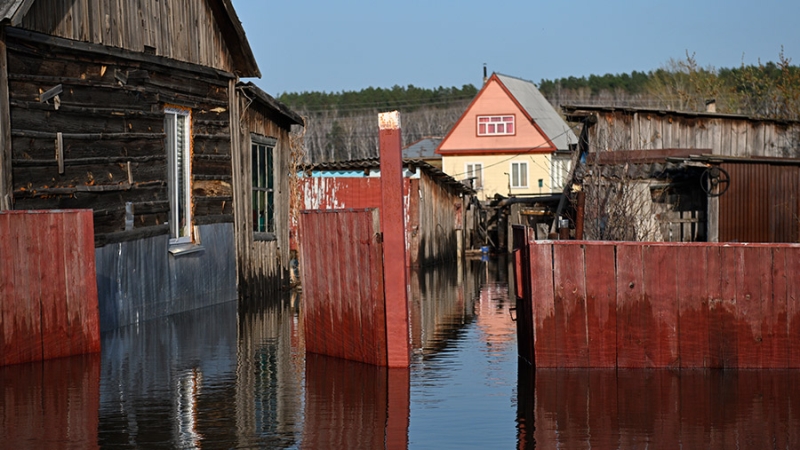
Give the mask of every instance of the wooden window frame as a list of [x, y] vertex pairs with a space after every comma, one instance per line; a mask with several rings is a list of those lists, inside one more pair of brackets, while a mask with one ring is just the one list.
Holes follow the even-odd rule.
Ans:
[[[275, 185], [278, 180], [275, 163], [276, 157], [277, 139], [256, 134], [251, 134], [251, 210], [253, 217], [251, 225], [254, 235], [254, 239], [258, 241], [271, 241], [277, 239], [276, 234], [277, 227], [275, 210], [277, 189]], [[269, 170], [271, 164], [273, 170]], [[263, 172], [259, 171], [262, 166]], [[260, 179], [263, 173], [264, 178]], [[263, 224], [261, 219], [263, 216]]]

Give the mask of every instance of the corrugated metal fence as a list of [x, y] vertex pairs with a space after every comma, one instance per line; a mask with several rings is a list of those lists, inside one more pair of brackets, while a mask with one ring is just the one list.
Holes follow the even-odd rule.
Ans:
[[8, 211], [0, 213], [0, 323], [0, 365], [15, 364], [100, 351], [98, 300], [96, 279], [93, 219], [91, 210], [53, 210], [49, 211]]
[[800, 368], [800, 280], [795, 276], [800, 270], [800, 246], [788, 244], [671, 244], [602, 242], [535, 242], [528, 238], [526, 243], [518, 241], [517, 277], [522, 280], [521, 298], [517, 307], [520, 355], [538, 367], [719, 368]]
[[386, 309], [384, 299], [382, 244], [380, 236], [379, 215], [376, 209], [359, 210], [303, 211], [300, 216], [304, 302], [304, 326], [307, 351], [381, 366], [387, 365]]

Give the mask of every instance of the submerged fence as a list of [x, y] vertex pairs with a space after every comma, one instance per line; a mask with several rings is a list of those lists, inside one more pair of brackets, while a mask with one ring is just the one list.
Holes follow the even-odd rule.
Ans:
[[800, 246], [791, 244], [676, 244], [560, 241], [534, 242], [522, 229], [515, 229], [518, 290], [517, 318], [520, 355], [537, 367], [718, 368], [800, 368], [800, 277]]
[[8, 211], [0, 213], [0, 366], [63, 357], [73, 355], [100, 352], [98, 300], [95, 266], [93, 219], [92, 210], [54, 210], [50, 211]]

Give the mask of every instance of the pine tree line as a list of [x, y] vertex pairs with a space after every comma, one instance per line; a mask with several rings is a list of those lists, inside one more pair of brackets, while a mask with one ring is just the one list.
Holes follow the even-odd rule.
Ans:
[[[757, 117], [800, 120], [800, 67], [791, 64], [781, 51], [777, 62], [721, 69], [700, 66], [692, 54], [681, 60], [672, 59], [661, 68], [648, 72], [633, 71], [629, 74], [591, 75], [587, 77], [570, 77], [553, 80], [542, 79], [537, 87], [558, 111], [561, 105], [596, 105], [642, 107], [688, 111], [704, 111], [708, 100], [714, 99], [719, 113], [743, 114]], [[306, 118], [305, 142], [306, 162], [320, 162], [371, 158], [378, 157], [378, 138], [377, 115], [381, 112], [397, 110], [401, 113], [404, 146], [427, 137], [443, 137], [455, 123], [479, 90], [472, 84], [459, 87], [418, 88], [412, 85], [387, 89], [371, 87], [360, 91], [284, 93], [278, 98]]]

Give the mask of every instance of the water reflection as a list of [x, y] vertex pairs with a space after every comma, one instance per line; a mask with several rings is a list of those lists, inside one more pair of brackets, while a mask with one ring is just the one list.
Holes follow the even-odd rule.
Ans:
[[521, 364], [519, 372], [518, 437], [519, 448], [719, 448], [796, 448], [800, 442], [800, 388], [796, 371], [646, 370], [574, 370], [542, 369], [534, 371], [526, 364]]
[[535, 370], [517, 361], [516, 328], [509, 314], [513, 296], [508, 294], [507, 262], [475, 262], [413, 272], [410, 298], [413, 363], [410, 370], [387, 369], [305, 353], [299, 295], [247, 302], [246, 308], [230, 303], [121, 329], [103, 335], [102, 354], [0, 368], [0, 448], [94, 447], [145, 448], [556, 448], [690, 447], [695, 448], [791, 448], [800, 446], [800, 378], [798, 371], [669, 371]]

